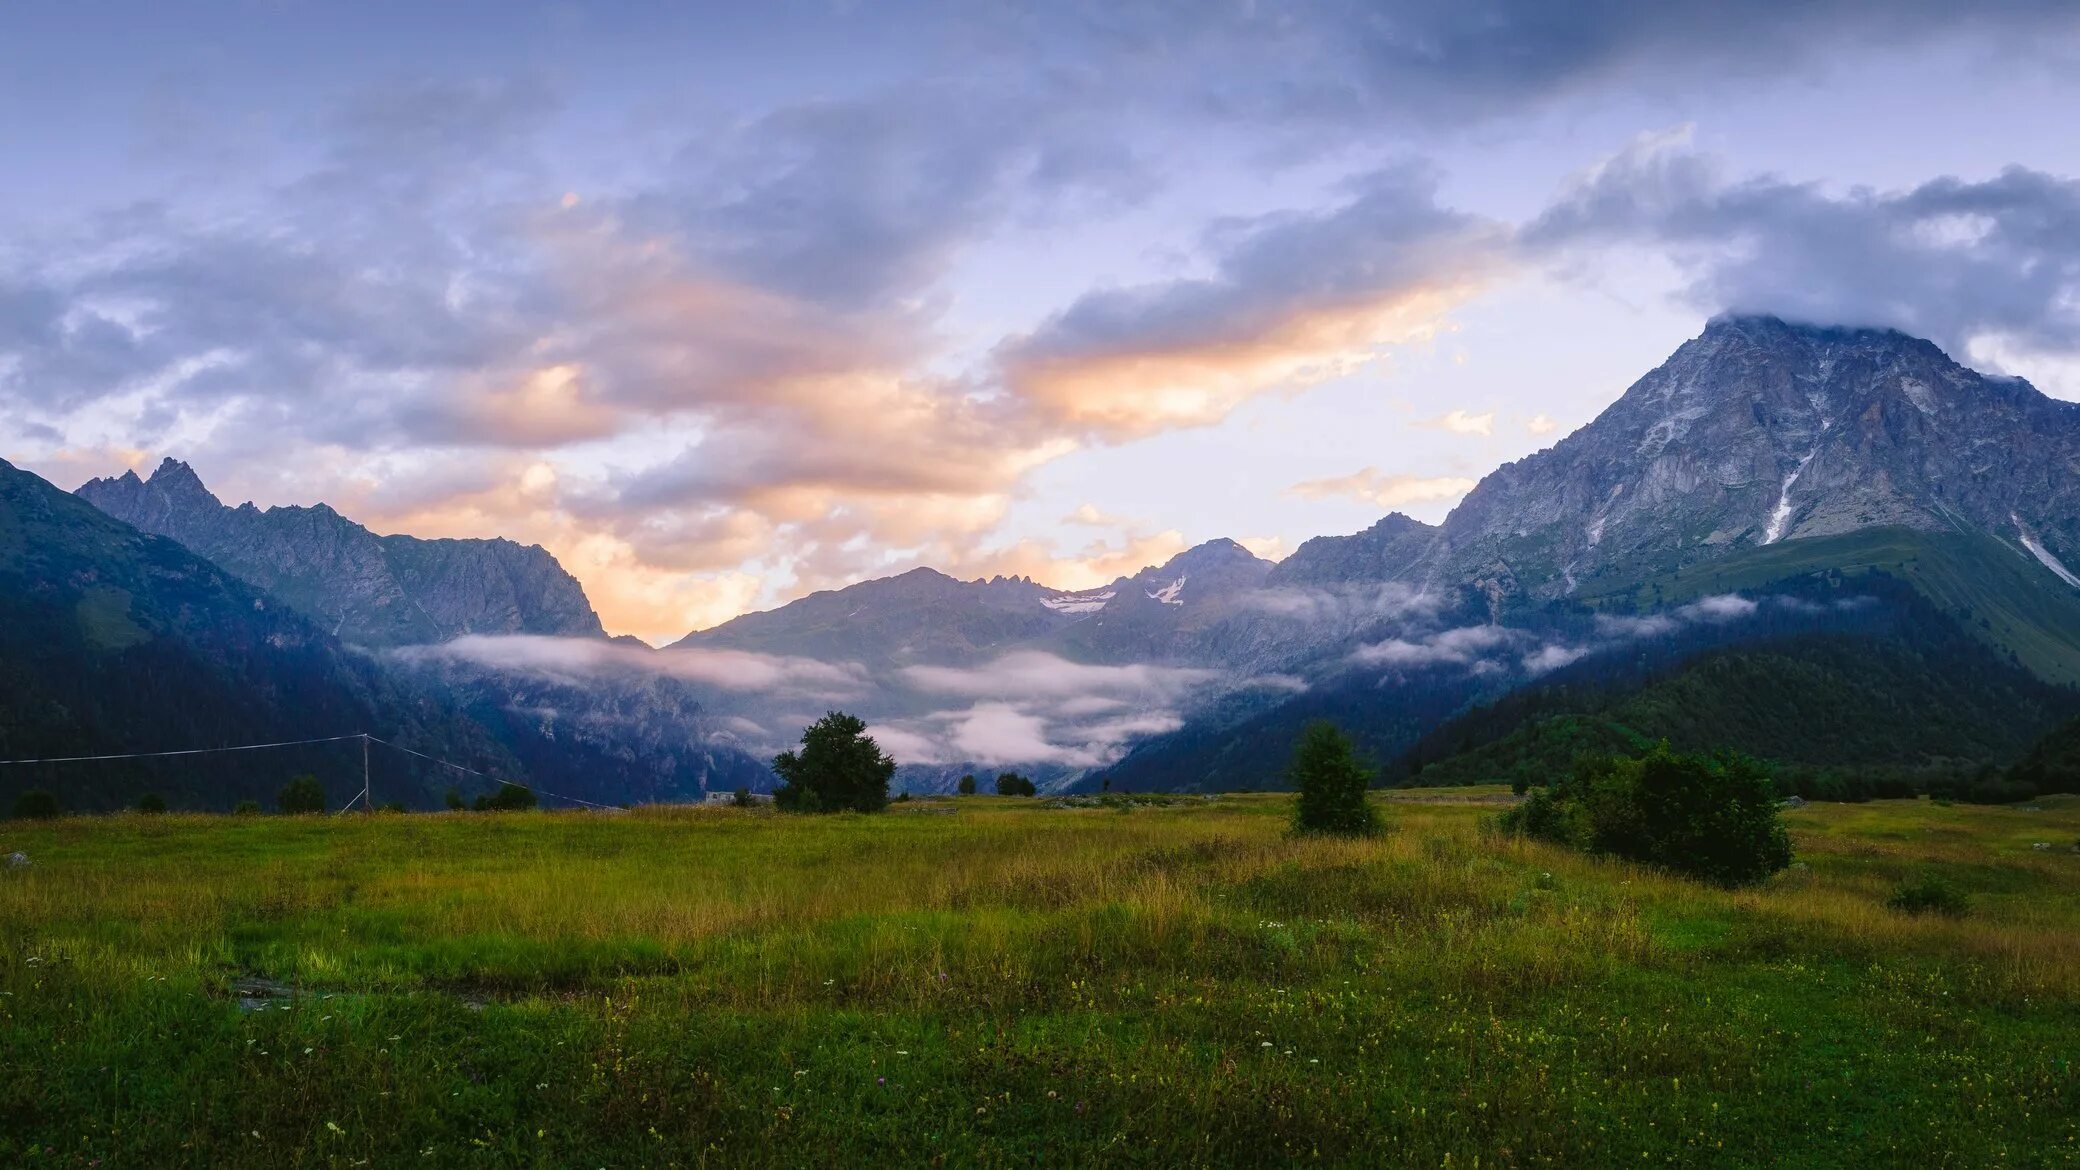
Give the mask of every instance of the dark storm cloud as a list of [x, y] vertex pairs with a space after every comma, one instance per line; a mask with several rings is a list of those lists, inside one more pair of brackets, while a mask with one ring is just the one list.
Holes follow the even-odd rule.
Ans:
[[1766, 312], [1816, 323], [1890, 326], [1934, 340], [1959, 354], [1973, 337], [1990, 333], [2014, 339], [2030, 349], [2070, 352], [2080, 347], [2080, 182], [2015, 166], [1980, 182], [1944, 176], [1901, 191], [1852, 190], [1842, 193], [1768, 177], [1729, 181], [1710, 160], [1674, 141], [1647, 140], [1621, 154], [1585, 178], [1520, 234], [1526, 255], [1549, 258], [1633, 243], [1671, 252], [1690, 274], [1687, 297], [1706, 311]]

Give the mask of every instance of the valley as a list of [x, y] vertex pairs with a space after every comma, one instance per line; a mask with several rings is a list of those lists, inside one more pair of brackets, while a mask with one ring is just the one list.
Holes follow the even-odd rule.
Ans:
[[[1290, 836], [1287, 797], [1258, 795], [1066, 809], [1041, 800], [976, 797], [898, 804], [884, 816], [819, 818], [731, 808], [294, 819], [124, 815], [0, 825], [0, 850], [25, 852], [32, 865], [0, 872], [0, 1161], [236, 1167], [342, 1163], [666, 1165], [1058, 1160], [1124, 1163], [1674, 1163], [1696, 1166], [2058, 1165], [2080, 1152], [2080, 1075], [2070, 1056], [2080, 1017], [2080, 799], [2057, 796], [2010, 809], [1913, 801], [1812, 805], [1786, 813], [1798, 864], [1758, 889], [1732, 892], [1490, 831], [1497, 790], [1456, 789], [1381, 800], [1387, 834], [1363, 841]], [[1895, 889], [1933, 873], [1963, 893], [1962, 917], [1888, 908]]]

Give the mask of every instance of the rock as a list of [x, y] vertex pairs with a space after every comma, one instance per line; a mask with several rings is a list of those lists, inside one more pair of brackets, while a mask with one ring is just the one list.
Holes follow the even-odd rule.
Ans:
[[30, 859], [25, 852], [15, 851], [7, 855], [5, 861], [8, 868], [27, 868], [31, 863]]
[[1801, 808], [1807, 804], [1806, 800], [1799, 796], [1793, 795], [1780, 802], [1780, 808], [1792, 809]]
[[2037, 842], [2032, 845], [2033, 850], [2040, 851], [2049, 851], [2052, 847], [2051, 843], [2047, 842]]

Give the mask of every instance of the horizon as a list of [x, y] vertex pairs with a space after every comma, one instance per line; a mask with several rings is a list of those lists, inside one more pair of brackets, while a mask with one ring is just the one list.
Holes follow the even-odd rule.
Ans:
[[1965, 367], [2080, 398], [2080, 149], [2052, 112], [2080, 99], [2080, 16], [2023, 4], [1870, 13], [1845, 4], [1781, 8], [1729, 31], [1709, 7], [1667, 9], [1652, 19], [1504, 4], [1473, 24], [1413, 6], [1384, 21], [1332, 4], [1102, 12], [1016, 4], [849, 9], [799, 3], [751, 15], [712, 5], [659, 14], [628, 6], [407, 9], [19, 9], [0, 19], [0, 101], [25, 112], [0, 131], [22, 177], [0, 200], [0, 452], [61, 487], [180, 458], [223, 500], [331, 508], [378, 533], [507, 539], [548, 549], [583, 585], [610, 632], [660, 643], [820, 591], [929, 566], [960, 580], [1023, 576], [1067, 592], [1095, 588], [1223, 536], [1276, 561], [1311, 536], [1359, 531], [1392, 511], [1437, 524], [1484, 474], [1571, 434], [1719, 314], [1891, 329], [1931, 341]]

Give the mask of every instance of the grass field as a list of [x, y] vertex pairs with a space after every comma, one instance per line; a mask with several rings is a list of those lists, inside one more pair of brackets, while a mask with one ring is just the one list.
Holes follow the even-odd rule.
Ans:
[[[108, 817], [0, 825], [0, 851], [25, 850], [33, 864], [0, 871], [0, 1164], [138, 1166], [1129, 1164], [2044, 1166], [2080, 1164], [2080, 798], [2045, 799], [2038, 811], [1901, 801], [1790, 812], [1800, 865], [1757, 890], [1729, 893], [1484, 832], [1496, 804], [1417, 792], [1386, 803], [1390, 833], [1364, 843], [1289, 838], [1286, 797], [1233, 797], [1126, 811], [985, 798], [910, 805], [878, 817], [792, 818], [741, 810], [314, 818]], [[1883, 904], [1901, 882], [1929, 871], [1970, 892], [1964, 917], [1908, 916]]]

